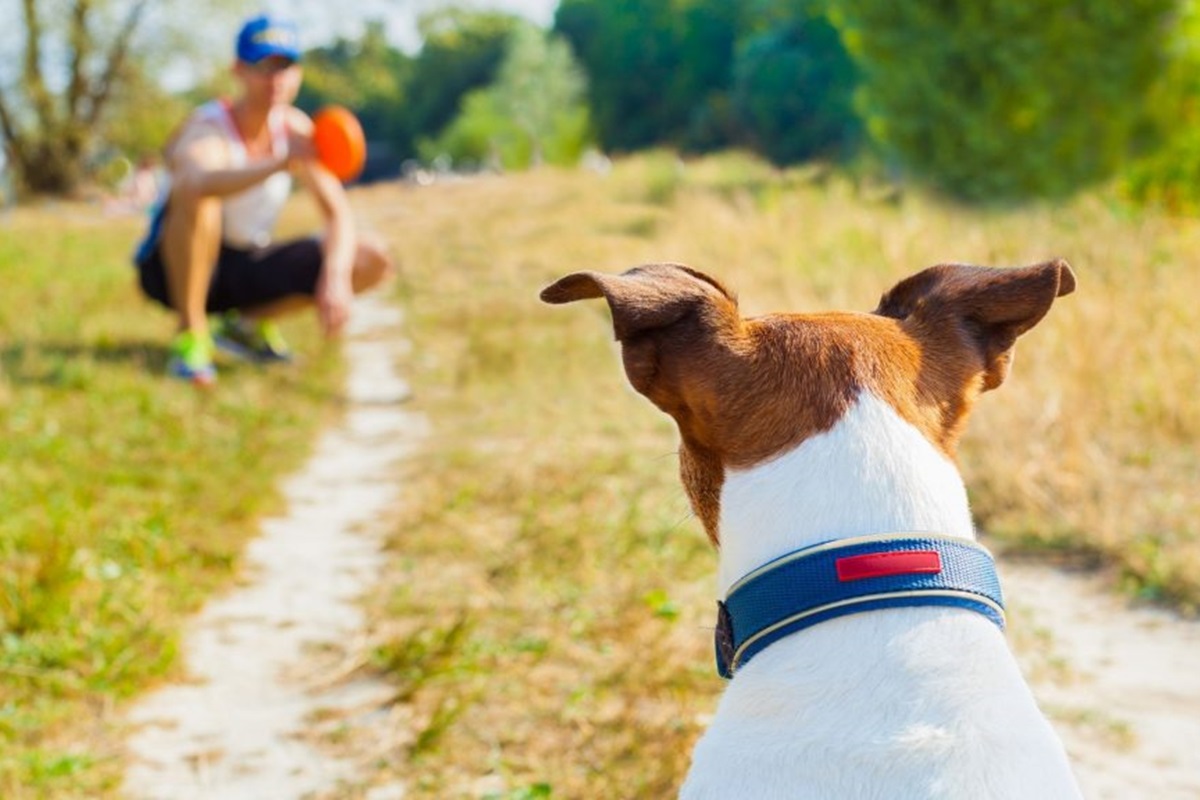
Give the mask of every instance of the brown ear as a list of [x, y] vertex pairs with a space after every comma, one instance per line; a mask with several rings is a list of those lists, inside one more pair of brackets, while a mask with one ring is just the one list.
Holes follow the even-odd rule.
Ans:
[[718, 281], [700, 272], [677, 264], [654, 264], [640, 266], [618, 275], [589, 272], [573, 273], [542, 290], [541, 299], [550, 303], [564, 303], [582, 299], [605, 297], [611, 309], [615, 336], [622, 344], [622, 360], [631, 385], [663, 410], [675, 416], [683, 403], [683, 388], [678, 371], [681, 364], [694, 360], [725, 331], [736, 328], [739, 319], [735, 299]]
[[934, 338], [952, 332], [963, 335], [983, 359], [983, 389], [999, 387], [1007, 375], [1016, 339], [1039, 322], [1049, 310], [1054, 300], [1075, 290], [1076, 281], [1069, 265], [1063, 258], [1026, 267], [1003, 269], [953, 264], [936, 265], [904, 280], [883, 295], [875, 313], [901, 320], [916, 334]]
[[560, 304], [585, 299], [604, 297], [608, 302], [612, 312], [615, 337], [623, 342], [650, 330], [666, 327], [680, 320], [700, 304], [719, 298], [734, 302], [733, 296], [716, 280], [696, 270], [677, 264], [650, 264], [636, 267], [619, 275], [589, 272], [571, 273], [542, 290], [540, 298], [547, 303]]

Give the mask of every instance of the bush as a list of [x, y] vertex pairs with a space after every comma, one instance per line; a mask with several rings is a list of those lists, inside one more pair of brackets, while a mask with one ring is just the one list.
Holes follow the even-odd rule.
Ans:
[[455, 120], [435, 139], [420, 142], [419, 151], [423, 159], [430, 161], [445, 153], [456, 163], [484, 164], [512, 169], [544, 163], [574, 165], [590, 142], [590, 123], [584, 99], [585, 84], [582, 74], [565, 42], [530, 25], [521, 25], [513, 31], [494, 83], [467, 95]]
[[1169, 64], [1148, 102], [1155, 128], [1160, 137], [1148, 155], [1133, 165], [1124, 177], [1122, 187], [1127, 195], [1136, 202], [1159, 206], [1174, 214], [1200, 214], [1200, 53], [1196, 52], [1194, 43], [1200, 41], [1200, 17], [1195, 2], [1186, 3], [1169, 43]]
[[777, 164], [789, 164], [819, 156], [843, 154], [851, 150], [861, 137], [861, 126], [852, 106], [853, 94], [858, 82], [858, 71], [843, 46], [838, 32], [822, 17], [806, 17], [750, 37], [739, 46], [733, 73], [733, 96], [736, 113], [756, 149]]
[[1098, 0], [1085, 4], [1064, 4], [1055, 0], [984, 0], [951, 0], [939, 3], [896, 3], [891, 0], [831, 0], [834, 20], [865, 78], [860, 101], [870, 136], [914, 171], [956, 196], [976, 201], [1066, 194], [1090, 182], [1111, 176], [1126, 160], [1146, 122], [1144, 99], [1163, 62], [1163, 32], [1175, 0]]

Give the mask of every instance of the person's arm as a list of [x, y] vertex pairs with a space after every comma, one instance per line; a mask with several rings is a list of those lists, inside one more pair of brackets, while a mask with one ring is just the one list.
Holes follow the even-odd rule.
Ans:
[[166, 152], [167, 164], [171, 173], [173, 190], [186, 192], [201, 197], [224, 197], [235, 194], [262, 182], [274, 174], [291, 166], [289, 156], [279, 156], [255, 161], [241, 168], [229, 168], [230, 155], [227, 141], [215, 127], [202, 121], [189, 121], [171, 141]]
[[[315, 158], [298, 158], [295, 173], [314, 198], [324, 222], [323, 264], [315, 296], [319, 318], [325, 333], [330, 336], [338, 334], [348, 319], [353, 292], [351, 276], [357, 246], [355, 228], [347, 196], [341, 182]], [[311, 148], [312, 122], [302, 111], [292, 108], [289, 115], [289, 125], [293, 135]]]

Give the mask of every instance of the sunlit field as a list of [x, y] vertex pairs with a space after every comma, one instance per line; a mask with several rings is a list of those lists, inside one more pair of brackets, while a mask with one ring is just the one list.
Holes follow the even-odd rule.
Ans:
[[93, 206], [61, 204], [0, 214], [0, 592], [0, 798], [102, 798], [120, 777], [119, 702], [148, 685], [179, 673], [176, 651], [180, 622], [213, 590], [229, 582], [246, 539], [256, 532], [258, 516], [279, 509], [278, 477], [300, 463], [319, 427], [336, 413], [340, 397], [336, 351], [319, 347], [313, 325], [298, 321], [287, 328], [307, 361], [301, 369], [268, 371], [226, 364], [218, 390], [205, 394], [163, 377], [173, 320], [136, 293], [128, 257], [141, 225], [134, 217], [105, 217]]
[[409, 777], [415, 798], [642, 798], [671, 796], [722, 686], [710, 666], [714, 557], [678, 486], [673, 424], [626, 385], [604, 302], [547, 307], [536, 296], [552, 279], [579, 269], [621, 270], [648, 261], [680, 261], [711, 273], [739, 291], [743, 313], [870, 308], [895, 280], [944, 260], [1012, 267], [1063, 255], [1079, 275], [1079, 292], [1058, 302], [1046, 320], [1019, 343], [1010, 381], [982, 400], [959, 459], [988, 545], [1104, 567], [1115, 590], [1192, 610], [1200, 596], [1200, 493], [1196, 493], [1200, 363], [1195, 259], [1200, 233], [1194, 223], [1134, 213], [1098, 194], [1064, 207], [975, 212], [815, 170], [779, 172], [735, 154], [684, 165], [668, 154], [654, 154], [618, 163], [611, 175], [546, 171], [441, 184], [360, 190], [356, 199], [364, 219], [391, 239], [402, 256], [401, 296], [414, 346], [405, 370], [417, 386], [414, 404], [432, 420], [433, 433], [404, 471], [405, 502], [391, 539], [392, 569], [374, 602], [374, 666], [396, 682], [395, 738], [364, 750], [365, 784], [389, 774]]
[[[358, 188], [351, 195], [362, 224], [387, 238], [401, 266], [392, 297], [404, 310], [412, 347], [400, 369], [415, 385], [410, 407], [429, 417], [431, 432], [397, 473], [404, 490], [389, 537], [389, 571], [369, 599], [373, 622], [363, 668], [393, 681], [392, 736], [364, 742], [347, 727], [327, 742], [362, 759], [361, 781], [336, 797], [363, 797], [370, 785], [399, 775], [413, 799], [656, 798], [673, 795], [722, 687], [711, 665], [715, 557], [678, 484], [674, 424], [627, 386], [604, 302], [548, 307], [537, 299], [542, 286], [580, 268], [619, 271], [646, 261], [680, 261], [710, 273], [739, 291], [743, 313], [873, 308], [882, 292], [906, 274], [945, 260], [1013, 267], [1062, 255], [1074, 265], [1080, 287], [1019, 343], [1009, 382], [982, 399], [959, 456], [986, 544], [1102, 568], [1114, 591], [1192, 612], [1200, 602], [1200, 456], [1195, 445], [1200, 428], [1198, 225], [1131, 210], [1099, 191], [1062, 207], [980, 212], [814, 168], [780, 172], [737, 153], [688, 163], [658, 152], [618, 162], [610, 173], [553, 171]], [[97, 209], [59, 206], [0, 215], [0, 764], [0, 798], [113, 798], [121, 769], [119, 714], [128, 697], [180, 672], [175, 649], [185, 616], [232, 577], [244, 542], [281, 502], [274, 489], [340, 408], [340, 359], [321, 344], [309, 315], [286, 326], [305, 363], [279, 372], [228, 366], [216, 391], [203, 394], [162, 378], [171, 318], [136, 295], [126, 261], [140, 222], [101, 217]], [[300, 208], [289, 225], [312, 221]]]

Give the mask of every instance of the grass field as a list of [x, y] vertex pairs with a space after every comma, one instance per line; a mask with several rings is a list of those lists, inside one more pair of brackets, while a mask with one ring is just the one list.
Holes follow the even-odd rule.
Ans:
[[206, 394], [162, 377], [173, 321], [137, 294], [128, 258], [141, 221], [103, 217], [92, 207], [60, 206], [0, 215], [0, 474], [0, 798], [104, 797], [120, 775], [114, 708], [132, 693], [172, 673], [179, 622], [210, 592], [227, 581], [258, 516], [280, 507], [275, 483], [305, 455], [316, 430], [337, 408], [339, 360], [315, 342], [313, 324], [298, 323], [289, 328], [309, 360], [303, 369], [266, 372], [246, 367], [225, 369], [219, 390]]
[[[396, 736], [364, 751], [364, 781], [404, 775], [412, 798], [645, 798], [671, 795], [722, 686], [710, 666], [714, 557], [678, 486], [674, 425], [626, 386], [603, 302], [547, 307], [536, 296], [552, 279], [579, 269], [621, 270], [646, 261], [683, 260], [738, 289], [746, 315], [778, 310], [870, 309], [890, 283], [924, 266], [947, 260], [1012, 266], [1064, 255], [1075, 267], [1080, 285], [1021, 344], [1009, 383], [982, 400], [960, 458], [988, 544], [1079, 558], [1109, 568], [1114, 589], [1193, 611], [1200, 602], [1199, 352], [1195, 223], [1130, 212], [1096, 194], [1064, 207], [990, 212], [959, 210], [918, 195], [882, 191], [818, 171], [777, 172], [735, 154], [682, 165], [670, 154], [650, 154], [618, 163], [610, 175], [545, 171], [421, 187], [383, 186], [355, 190], [361, 220], [391, 240], [403, 273], [396, 290], [414, 347], [403, 368], [434, 431], [402, 470], [405, 492], [390, 541], [390, 571], [373, 599], [370, 668], [394, 682]], [[319, 427], [338, 411], [340, 363], [305, 317], [287, 327], [307, 363], [294, 370], [227, 369], [217, 391], [201, 395], [161, 378], [171, 320], [136, 294], [126, 259], [139, 223], [63, 206], [0, 216], [0, 737], [0, 798], [110, 797], [119, 772], [114, 709], [132, 694], [172, 673], [181, 617], [229, 578], [258, 517], [278, 507], [277, 479], [300, 462]]]
[[1080, 285], [1021, 344], [1009, 383], [982, 400], [960, 458], [987, 543], [1109, 566], [1114, 588], [1191, 610], [1200, 598], [1200, 494], [1195, 491], [1200, 408], [1193, 392], [1200, 374], [1195, 258], [1200, 232], [1193, 223], [1132, 214], [1096, 195], [1066, 207], [989, 212], [960, 210], [917, 195], [897, 196], [816, 172], [777, 173], [736, 154], [681, 166], [669, 155], [655, 154], [619, 163], [610, 176], [546, 172], [413, 189], [377, 188], [358, 195], [373, 224], [397, 242], [404, 276], [402, 297], [415, 347], [406, 369], [435, 431], [406, 472], [407, 500], [395, 529], [391, 575], [376, 600], [374, 666], [398, 685], [397, 739], [372, 762], [380, 773], [410, 776], [414, 798], [635, 798], [671, 796], [721, 688], [710, 667], [714, 559], [677, 483], [674, 426], [626, 385], [603, 302], [550, 308], [536, 299], [541, 286], [578, 268], [617, 271], [647, 261], [678, 260], [712, 273], [738, 289], [746, 315], [776, 310], [870, 309], [890, 283], [924, 266], [948, 260], [1007, 266], [1066, 256], [1075, 266]]

